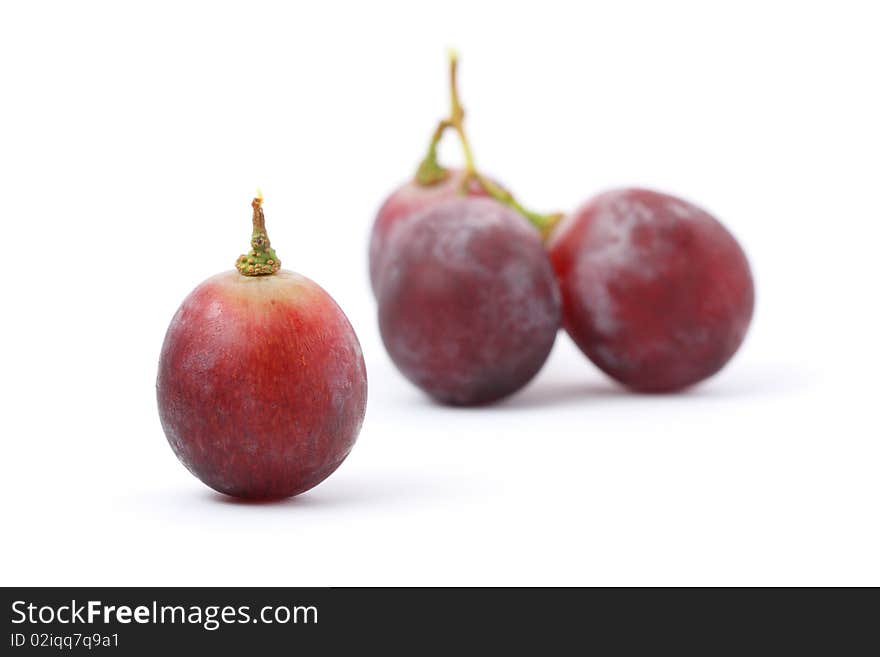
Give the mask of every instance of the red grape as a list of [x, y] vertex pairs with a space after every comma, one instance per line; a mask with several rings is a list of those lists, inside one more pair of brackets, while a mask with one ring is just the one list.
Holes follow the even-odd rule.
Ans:
[[645, 391], [671, 391], [697, 383], [720, 370], [741, 345], [753, 314], [754, 287], [747, 259], [734, 237], [710, 214], [688, 202], [675, 197], [643, 189], [620, 189], [602, 194], [587, 203], [560, 224], [548, 244], [562, 293], [565, 328], [583, 352], [607, 374], [633, 389]]
[[183, 302], [171, 322], [163, 344], [156, 387], [161, 423], [172, 449], [184, 465], [203, 482], [221, 493], [246, 498], [277, 498], [295, 495], [315, 486], [332, 473], [348, 455], [358, 435], [364, 417], [367, 391], [366, 373], [359, 342], [344, 313], [320, 286], [298, 274], [282, 269], [265, 233], [259, 199], [255, 199], [253, 250], [236, 261], [237, 270], [218, 274], [199, 285]]
[[438, 401], [459, 405], [476, 405], [492, 402], [518, 391], [538, 372], [551, 351], [560, 322], [560, 298], [550, 261], [535, 228], [516, 212], [487, 198], [456, 198], [436, 204], [406, 222], [394, 233], [390, 251], [378, 282], [379, 321], [382, 338], [392, 360], [408, 379]]

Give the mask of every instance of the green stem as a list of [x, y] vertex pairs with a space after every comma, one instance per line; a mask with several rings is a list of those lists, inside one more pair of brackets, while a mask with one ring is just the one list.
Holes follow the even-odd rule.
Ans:
[[253, 228], [251, 240], [252, 249], [249, 253], [239, 256], [235, 265], [240, 274], [247, 276], [254, 276], [269, 275], [279, 271], [281, 263], [270, 243], [266, 230], [264, 213], [262, 207], [263, 196], [259, 193], [252, 201], [253, 215]]
[[562, 217], [562, 213], [543, 214], [528, 210], [521, 205], [510, 192], [502, 188], [480, 173], [476, 167], [471, 146], [464, 127], [464, 110], [461, 104], [458, 89], [457, 77], [458, 57], [456, 51], [450, 51], [449, 55], [450, 87], [451, 107], [448, 121], [458, 135], [465, 158], [465, 174], [461, 189], [466, 189], [472, 179], [476, 179], [489, 196], [519, 213], [532, 223], [546, 239], [552, 229]]
[[449, 50], [450, 97], [451, 103], [449, 120], [459, 137], [465, 159], [465, 170], [466, 178], [478, 175], [471, 147], [464, 129], [464, 109], [460, 101], [457, 78], [458, 56], [454, 50]]
[[437, 147], [442, 138], [444, 133], [452, 124], [446, 119], [440, 121], [432, 136], [427, 154], [420, 164], [415, 175], [415, 179], [418, 184], [424, 186], [429, 186], [445, 180], [450, 174], [449, 170], [441, 165], [438, 160]]

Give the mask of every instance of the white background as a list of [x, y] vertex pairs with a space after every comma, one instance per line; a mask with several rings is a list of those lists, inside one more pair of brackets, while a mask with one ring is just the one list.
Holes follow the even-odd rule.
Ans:
[[[172, 3], [4, 3], [0, 12], [0, 211], [3, 231], [2, 417], [0, 578], [5, 585], [724, 584], [880, 584], [877, 255], [880, 236], [880, 24], [869, 3], [544, 2]], [[464, 410], [433, 406], [394, 370], [380, 343], [366, 273], [366, 242], [374, 212], [387, 193], [410, 175], [447, 100], [446, 47], [461, 51], [461, 86], [478, 163], [538, 210], [570, 209], [605, 187], [635, 183], [677, 193], [714, 211], [740, 239], [752, 262], [759, 300], [744, 348], [721, 374], [684, 395], [630, 396], [609, 382], [561, 334], [548, 365], [525, 391], [492, 409]], [[183, 297], [202, 279], [228, 268], [249, 243], [251, 199], [257, 184], [264, 190], [269, 233], [285, 265], [319, 281], [347, 312], [361, 339], [371, 381], [367, 418], [355, 451], [335, 475], [305, 495], [282, 503], [245, 505], [211, 492], [176, 462], [158, 423], [154, 387], [158, 355], [168, 322]], [[461, 161], [451, 141], [444, 159]]]

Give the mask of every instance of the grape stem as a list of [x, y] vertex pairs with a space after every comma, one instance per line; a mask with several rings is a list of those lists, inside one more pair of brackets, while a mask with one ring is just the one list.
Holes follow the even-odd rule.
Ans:
[[450, 173], [448, 169], [444, 167], [439, 163], [438, 158], [437, 147], [442, 138], [445, 131], [452, 126], [448, 119], [443, 119], [438, 124], [432, 136], [426, 156], [420, 163], [415, 176], [416, 182], [423, 186], [429, 186], [441, 182], [449, 177]]
[[490, 197], [521, 214], [536, 227], [545, 239], [562, 217], [562, 213], [543, 214], [531, 211], [522, 206], [508, 190], [502, 188], [480, 172], [476, 167], [472, 149], [464, 125], [465, 112], [460, 100], [457, 77], [458, 57], [456, 51], [449, 51], [450, 104], [450, 115], [438, 123], [429, 145], [428, 153], [420, 164], [415, 177], [418, 184], [431, 185], [446, 179], [450, 171], [438, 163], [437, 156], [437, 147], [447, 129], [453, 129], [458, 136], [465, 159], [464, 178], [460, 188], [465, 193], [471, 181], [475, 179]]
[[263, 196], [259, 193], [252, 201], [253, 215], [252, 214], [253, 228], [251, 240], [251, 252], [241, 255], [236, 261], [235, 265], [240, 274], [247, 276], [257, 276], [273, 274], [279, 270], [281, 263], [270, 243], [266, 230], [264, 213], [262, 207]]

